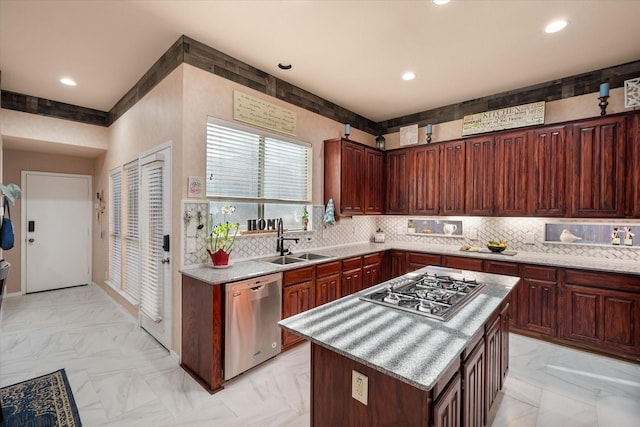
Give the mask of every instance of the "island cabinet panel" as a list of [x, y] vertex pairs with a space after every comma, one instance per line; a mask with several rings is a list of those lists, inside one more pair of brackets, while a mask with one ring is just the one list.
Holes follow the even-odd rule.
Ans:
[[571, 148], [568, 152], [572, 166], [572, 184], [569, 192], [572, 196], [570, 217], [624, 217], [625, 167], [625, 117], [614, 117], [583, 122], [578, 124], [574, 125]]
[[341, 296], [340, 286], [341, 278], [341, 261], [334, 261], [327, 263], [317, 265], [316, 270], [316, 288], [315, 307], [337, 299]]
[[640, 164], [640, 112], [637, 112], [629, 118], [630, 125], [628, 126], [629, 132], [629, 136], [627, 146], [627, 165], [635, 165], [627, 168], [627, 174], [630, 182], [627, 186], [627, 193], [626, 197], [627, 203], [627, 216], [634, 217], [640, 217], [640, 168], [636, 166]]
[[461, 427], [462, 412], [461, 405], [461, 376], [458, 373], [435, 403], [433, 409], [433, 427]]
[[356, 257], [349, 258], [342, 260], [341, 296], [345, 296], [357, 292], [363, 289], [362, 272], [362, 259], [361, 255]]
[[409, 198], [409, 213], [427, 215], [434, 215], [439, 213], [440, 193], [439, 195], [440, 177], [440, 163], [439, 155], [440, 147], [436, 145], [429, 145], [411, 150], [410, 155], [410, 166], [409, 183], [410, 187]]
[[529, 144], [531, 131], [518, 131], [497, 135], [496, 140], [497, 155], [496, 174], [496, 214], [503, 216], [523, 216], [529, 214], [530, 169], [531, 157]]
[[[392, 426], [430, 427], [429, 413], [430, 407], [430, 392], [421, 390], [316, 344], [311, 343], [311, 399], [312, 405], [311, 427]], [[352, 374], [354, 370], [368, 377], [368, 404], [366, 405], [352, 398]]]
[[441, 144], [440, 159], [441, 164], [440, 195], [441, 199], [440, 212], [443, 215], [460, 215], [465, 213], [465, 164], [466, 160], [465, 153], [465, 145], [464, 141], [454, 141], [447, 143]]
[[531, 204], [531, 213], [536, 216], [555, 217], [561, 217], [565, 215], [567, 202], [565, 197], [567, 186], [567, 160], [566, 149], [567, 131], [566, 126], [554, 126], [537, 129], [533, 132], [533, 139], [531, 145], [532, 166], [533, 170], [529, 197]]
[[224, 379], [222, 355], [223, 341], [223, 320], [222, 316], [223, 294], [223, 285], [211, 285], [187, 276], [182, 276], [182, 330], [181, 367], [186, 371], [207, 390], [211, 393], [220, 390]]
[[360, 190], [364, 192], [365, 201], [364, 206], [365, 213], [369, 215], [376, 214], [382, 214], [384, 210], [385, 191], [384, 170], [384, 156], [382, 152], [369, 148], [365, 148], [365, 159], [366, 163], [364, 187]]
[[556, 336], [556, 331], [557, 319], [556, 315], [557, 301], [557, 269], [548, 267], [523, 265], [521, 270], [522, 274], [522, 278], [518, 292], [518, 300], [520, 320], [517, 326], [522, 329], [543, 334], [550, 336]]
[[390, 255], [391, 263], [391, 278], [398, 277], [407, 273], [407, 266], [406, 259], [407, 253], [404, 251], [392, 250]]
[[475, 271], [483, 272], [483, 261], [482, 259], [462, 257], [443, 255], [442, 258], [442, 266], [452, 268]]
[[407, 149], [389, 151], [385, 153], [385, 158], [386, 166], [385, 170], [386, 176], [386, 213], [391, 214], [405, 214], [409, 213], [409, 153]]
[[362, 276], [363, 290], [382, 282], [383, 275], [382, 266], [383, 254], [381, 251], [380, 253], [376, 253], [365, 255], [362, 258], [363, 265], [362, 270]]
[[[307, 267], [283, 272], [282, 318], [284, 319], [315, 307], [315, 286], [314, 267]], [[303, 340], [303, 338], [284, 330], [282, 332], [282, 347], [285, 348]]]
[[640, 357], [640, 279], [634, 276], [619, 275], [575, 270], [566, 270], [559, 297], [559, 313], [560, 337], [600, 350]]
[[494, 192], [495, 186], [496, 164], [495, 142], [492, 136], [485, 136], [466, 141], [466, 166], [464, 174], [466, 176], [465, 197], [465, 213], [473, 215], [482, 215], [486, 216], [494, 214], [495, 199]]
[[502, 337], [501, 330], [502, 325], [499, 315], [487, 329], [485, 340], [486, 362], [486, 377], [485, 381], [487, 386], [485, 404], [486, 405], [485, 412], [488, 415], [494, 404], [502, 386], [502, 371], [501, 367], [502, 361], [501, 355], [502, 349], [501, 341]]
[[441, 256], [436, 254], [430, 254], [414, 252], [406, 252], [406, 272], [414, 271], [427, 266], [439, 266], [442, 264], [441, 260]]
[[356, 142], [340, 138], [325, 140], [324, 167], [324, 192], [325, 204], [332, 197], [336, 215], [381, 214], [383, 205], [384, 191], [382, 186], [384, 182], [383, 154], [379, 151]]
[[486, 394], [485, 373], [485, 349], [484, 338], [464, 361], [463, 364], [462, 386], [463, 390], [463, 426], [468, 427], [480, 427], [484, 426], [485, 420], [485, 398]]
[[511, 310], [511, 305], [510, 303], [512, 296], [511, 294], [506, 304], [504, 304], [500, 314], [501, 326], [500, 332], [501, 336], [501, 376], [500, 387], [503, 388], [509, 369], [509, 338]]

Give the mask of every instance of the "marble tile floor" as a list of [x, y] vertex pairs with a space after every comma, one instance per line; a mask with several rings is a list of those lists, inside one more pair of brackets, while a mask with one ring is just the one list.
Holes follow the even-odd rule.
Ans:
[[[131, 426], [304, 427], [309, 425], [309, 345], [303, 344], [248, 372], [227, 384], [222, 392], [210, 395], [178, 366], [178, 361], [137, 326], [136, 321], [95, 285], [4, 299], [0, 319], [0, 386], [4, 386], [62, 368], [66, 369], [84, 426]], [[510, 372], [500, 406], [492, 425], [514, 427], [552, 427], [556, 426], [631, 427], [640, 425], [640, 365], [598, 356], [511, 334]]]

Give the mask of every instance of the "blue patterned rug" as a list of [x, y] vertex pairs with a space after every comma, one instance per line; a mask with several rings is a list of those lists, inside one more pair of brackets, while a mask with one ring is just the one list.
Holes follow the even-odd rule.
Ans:
[[0, 397], [3, 419], [0, 423], [0, 427], [28, 426], [33, 427], [78, 427], [82, 425], [78, 414], [78, 410], [64, 369], [0, 389]]

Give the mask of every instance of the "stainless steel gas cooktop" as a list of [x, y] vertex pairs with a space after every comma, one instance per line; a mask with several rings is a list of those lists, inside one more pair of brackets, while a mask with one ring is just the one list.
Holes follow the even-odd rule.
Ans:
[[389, 281], [386, 287], [364, 294], [360, 299], [440, 320], [447, 320], [476, 295], [485, 285], [474, 280], [469, 280], [448, 275], [428, 274], [410, 275], [400, 277]]

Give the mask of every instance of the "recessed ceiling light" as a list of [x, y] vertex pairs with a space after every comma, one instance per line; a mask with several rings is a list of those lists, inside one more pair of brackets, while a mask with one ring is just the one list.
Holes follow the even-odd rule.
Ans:
[[415, 73], [411, 72], [407, 72], [402, 75], [402, 79], [407, 81], [412, 80], [416, 77]]
[[554, 33], [560, 31], [566, 27], [567, 25], [567, 21], [565, 20], [558, 20], [553, 22], [552, 22], [546, 26], [545, 31], [547, 33]]
[[433, 0], [433, 3], [438, 6], [447, 4], [451, 0]]
[[61, 78], [59, 81], [63, 84], [69, 86], [76, 86], [76, 82], [73, 79], [65, 77], [66, 78]]
[[292, 66], [290, 63], [282, 62], [278, 64], [278, 67], [283, 70], [289, 70], [293, 67]]

